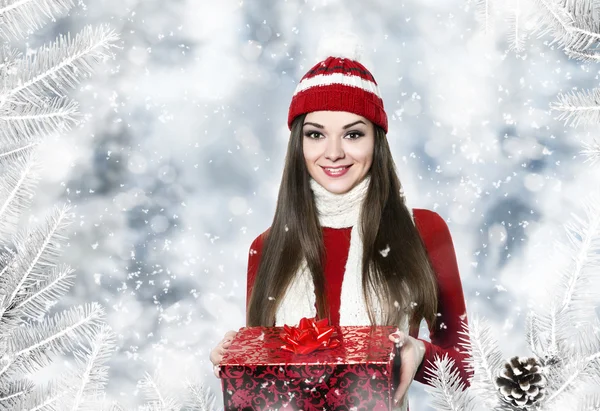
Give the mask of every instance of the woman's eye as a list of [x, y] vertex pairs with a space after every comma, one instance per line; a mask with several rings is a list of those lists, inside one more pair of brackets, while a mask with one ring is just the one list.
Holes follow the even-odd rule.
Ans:
[[317, 132], [308, 132], [304, 135], [312, 139], [318, 139], [320, 137], [321, 133]]
[[351, 132], [346, 135], [350, 137], [350, 139], [357, 139], [365, 134], [361, 133], [362, 132]]

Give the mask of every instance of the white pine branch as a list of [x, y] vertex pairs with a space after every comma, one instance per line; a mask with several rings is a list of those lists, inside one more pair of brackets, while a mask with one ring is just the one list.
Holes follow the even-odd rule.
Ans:
[[556, 39], [563, 39], [567, 34], [570, 27], [572, 27], [573, 22], [573, 18], [566, 8], [553, 0], [533, 0], [537, 10], [536, 16], [537, 20], [534, 26], [533, 33], [538, 33], [538, 38], [541, 38], [544, 34], [552, 33]]
[[19, 316], [24, 316], [33, 319], [40, 319], [46, 311], [48, 306], [54, 304], [61, 296], [65, 295], [74, 282], [74, 269], [67, 266], [54, 267], [46, 274], [45, 278], [31, 288], [28, 295], [18, 302], [11, 310], [18, 313]]
[[596, 63], [600, 62], [600, 53], [596, 53], [592, 51], [580, 50], [575, 50], [570, 48], [566, 48], [565, 51], [568, 57], [591, 63]]
[[466, 391], [458, 370], [454, 365], [454, 360], [444, 353], [443, 359], [436, 355], [434, 361], [432, 369], [426, 369], [427, 379], [430, 384], [424, 388], [432, 397], [430, 404], [439, 411], [474, 411], [477, 405], [476, 400], [469, 390]]
[[[15, 364], [26, 372], [36, 371], [35, 362], [39, 360], [44, 360], [48, 353], [71, 352], [80, 346], [80, 339], [89, 341], [96, 327], [102, 324], [104, 309], [96, 302], [82, 306], [77, 306], [58, 313], [52, 317], [46, 318], [40, 323], [34, 323], [29, 327], [19, 327], [14, 330], [7, 342], [8, 346], [7, 361], [0, 371], [0, 377], [8, 370], [11, 365]], [[17, 359], [21, 360], [16, 364]]]
[[43, 97], [50, 93], [58, 97], [63, 97], [85, 77], [89, 77], [93, 72], [93, 65], [108, 58], [110, 48], [115, 47], [113, 43], [118, 39], [118, 35], [107, 24], [97, 26], [86, 26], [72, 39], [70, 33], [65, 36], [61, 34], [55, 42], [41, 48], [37, 53], [27, 56], [20, 60], [8, 74], [4, 86], [3, 99], [0, 103], [0, 107], [7, 102], [18, 104], [43, 105]]
[[210, 388], [200, 383], [194, 382], [187, 380], [186, 382], [187, 390], [189, 394], [188, 398], [186, 399], [185, 406], [190, 409], [200, 411], [212, 411], [216, 408], [215, 404], [216, 398], [210, 389]]
[[471, 317], [469, 327], [469, 337], [468, 341], [463, 339], [461, 344], [465, 346], [470, 354], [470, 365], [474, 374], [471, 386], [489, 392], [496, 390], [495, 383], [496, 374], [504, 364], [503, 357], [497, 342], [492, 335], [490, 326], [485, 323], [476, 316]]
[[21, 298], [26, 298], [29, 288], [34, 286], [44, 278], [43, 269], [53, 266], [67, 238], [62, 234], [71, 222], [68, 213], [71, 207], [63, 204], [63, 207], [54, 207], [52, 211], [45, 219], [44, 223], [30, 229], [24, 234], [19, 233], [15, 236], [17, 252], [15, 256], [15, 260], [8, 269], [10, 278], [16, 280], [3, 283], [2, 288], [6, 289], [8, 297], [4, 305], [10, 310], [18, 294]]
[[23, 141], [19, 141], [2, 143], [0, 147], [0, 162], [5, 163], [12, 158], [19, 155], [23, 155], [30, 151], [40, 144], [41, 140], [37, 140]]
[[78, 104], [74, 101], [70, 101], [65, 97], [57, 97], [49, 99], [40, 106], [10, 104], [5, 106], [0, 114], [0, 139], [7, 141], [16, 141], [24, 139], [30, 139], [41, 135], [45, 136], [50, 135], [58, 131], [69, 131], [72, 125], [77, 124], [78, 110]]
[[80, 364], [82, 371], [78, 373], [78, 385], [69, 410], [73, 411], [81, 410], [81, 405], [86, 397], [97, 397], [100, 392], [102, 392], [107, 381], [108, 369], [105, 365], [107, 363], [116, 347], [115, 336], [107, 325], [103, 325], [95, 334], [92, 339], [91, 347], [84, 346], [79, 350], [74, 351], [76, 361]]
[[33, 31], [37, 30], [43, 26], [45, 20], [54, 20], [59, 16], [64, 14], [74, 6], [73, 0], [2, 0], [0, 3], [0, 19], [3, 23], [0, 27], [0, 35], [6, 39], [15, 38], [25, 38], [29, 31]]
[[475, 7], [475, 16], [476, 20], [480, 22], [483, 30], [486, 35], [490, 33], [493, 29], [492, 22], [492, 4], [493, 4], [491, 0], [477, 0]]
[[[576, 295], [577, 290], [583, 291], [589, 285], [587, 281], [596, 276], [600, 269], [600, 260], [598, 257], [600, 254], [600, 199], [598, 195], [591, 195], [582, 202], [586, 216], [584, 220], [577, 215], [572, 213], [573, 222], [566, 224], [567, 237], [572, 248], [576, 250], [574, 260], [574, 266], [570, 271], [570, 275], [563, 279], [565, 286], [562, 300], [558, 308], [558, 314], [562, 314], [569, 309]], [[583, 287], [578, 287], [583, 281]], [[585, 270], [586, 266], [591, 269]]]
[[600, 352], [594, 354], [582, 359], [575, 362], [574, 366], [574, 371], [570, 372], [567, 379], [555, 390], [551, 394], [546, 401], [551, 402], [556, 399], [566, 390], [578, 384], [574, 383], [577, 382], [581, 374], [586, 371], [587, 367], [596, 363], [596, 367], [600, 358]]
[[593, 394], [588, 394], [581, 397], [577, 405], [577, 411], [600, 411], [600, 393], [595, 393]]
[[508, 27], [508, 32], [509, 50], [520, 52], [524, 50], [527, 32], [525, 28], [525, 20], [523, 14], [523, 10], [521, 6], [520, 0], [513, 0], [508, 9], [508, 15], [507, 19]]
[[163, 411], [179, 410], [181, 406], [176, 399], [172, 398], [167, 394], [167, 390], [163, 382], [159, 377], [156, 371], [153, 376], [146, 372], [143, 380], [139, 383], [140, 387], [145, 394], [147, 402], [146, 407], [151, 407], [148, 409], [155, 409]]
[[565, 126], [570, 122], [576, 128], [580, 123], [587, 124], [595, 124], [600, 123], [600, 93], [600, 89], [576, 91], [571, 91], [565, 94], [561, 93], [557, 96], [558, 101], [550, 103], [550, 109], [560, 111], [560, 114], [555, 118], [560, 121], [565, 120]]
[[600, 141], [595, 137], [593, 142], [584, 142], [583, 145], [584, 149], [580, 152], [588, 157], [585, 162], [589, 161], [592, 165], [599, 161], [600, 161]]
[[[39, 179], [39, 165], [37, 161], [34, 149], [36, 143], [26, 143], [20, 146], [12, 145], [5, 150], [0, 149], [0, 164], [4, 165], [0, 178], [0, 228], [4, 234], [12, 232], [18, 221], [20, 216], [27, 208], [33, 195], [35, 187]], [[4, 272], [0, 274], [0, 278], [4, 278]]]
[[27, 411], [36, 411], [59, 410], [58, 405], [65, 394], [65, 391], [57, 384], [52, 382], [44, 387], [37, 387], [26, 396], [15, 403], [12, 410]]
[[21, 401], [34, 390], [34, 385], [32, 381], [26, 380], [18, 380], [16, 381], [12, 381], [6, 386], [8, 387], [3, 387], [2, 393], [0, 396], [0, 409], [18, 409], [17, 404]]

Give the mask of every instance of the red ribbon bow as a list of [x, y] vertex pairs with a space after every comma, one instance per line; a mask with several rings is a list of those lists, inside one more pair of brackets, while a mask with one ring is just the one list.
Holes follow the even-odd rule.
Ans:
[[296, 354], [307, 354], [319, 349], [324, 349], [337, 347], [340, 343], [334, 334], [334, 327], [328, 325], [328, 319], [316, 320], [316, 318], [305, 318], [301, 319], [298, 327], [285, 325], [283, 326], [284, 330], [280, 335], [285, 343], [281, 348], [285, 350], [290, 351]]

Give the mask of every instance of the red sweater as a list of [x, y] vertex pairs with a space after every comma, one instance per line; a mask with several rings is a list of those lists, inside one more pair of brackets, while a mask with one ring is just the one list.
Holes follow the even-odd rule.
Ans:
[[[425, 385], [431, 385], [425, 378], [427, 368], [433, 372], [433, 368], [429, 362], [433, 363], [436, 355], [442, 357], [446, 354], [453, 359], [462, 381], [467, 387], [472, 374], [465, 367], [464, 359], [467, 356], [458, 350], [465, 350], [458, 345], [459, 339], [468, 337], [458, 333], [461, 329], [461, 318], [467, 321], [465, 303], [456, 256], [449, 228], [441, 216], [432, 210], [414, 208], [413, 213], [415, 224], [423, 240], [438, 281], [438, 312], [437, 327], [429, 330], [431, 343], [418, 337], [419, 329], [415, 327], [410, 328], [409, 335], [422, 341], [425, 346], [424, 358], [413, 379]], [[339, 325], [339, 311], [342, 282], [349, 249], [351, 228], [335, 228], [323, 227], [324, 246], [327, 251], [324, 270], [327, 286], [326, 292], [330, 307], [333, 325]], [[251, 242], [248, 264], [247, 299], [248, 304], [260, 259], [263, 239], [268, 229]]]

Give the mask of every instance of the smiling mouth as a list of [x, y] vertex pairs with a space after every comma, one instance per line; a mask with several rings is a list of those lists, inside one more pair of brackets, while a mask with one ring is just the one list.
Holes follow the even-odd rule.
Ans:
[[347, 171], [352, 165], [347, 165], [349, 166], [333, 167], [322, 167], [323, 170], [325, 174], [331, 177], [335, 177], [345, 175]]

